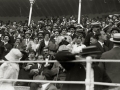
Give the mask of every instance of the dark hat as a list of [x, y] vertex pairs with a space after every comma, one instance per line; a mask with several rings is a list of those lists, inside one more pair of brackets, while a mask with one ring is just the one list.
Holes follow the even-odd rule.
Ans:
[[118, 30], [116, 31], [120, 32], [120, 29], [116, 27], [112, 28], [110, 32], [111, 32], [115, 30]]
[[64, 51], [59, 51], [56, 55], [56, 59], [59, 61], [66, 61], [75, 60], [76, 59], [74, 54], [73, 54], [67, 50], [62, 50]]
[[87, 55], [89, 55], [98, 54], [102, 52], [95, 46], [89, 46], [87, 47], [82, 49], [82, 52], [80, 54], [84, 56]]
[[84, 29], [77, 29], [76, 32], [80, 33], [84, 33]]
[[91, 24], [92, 28], [96, 27], [100, 27], [100, 23], [96, 22], [92, 23]]
[[115, 43], [120, 43], [120, 33], [115, 33], [113, 36], [113, 38], [110, 38], [110, 42], [111, 41]]
[[73, 25], [71, 25], [67, 28], [70, 29], [72, 28], [75, 29], [77, 28]]
[[108, 25], [106, 25], [103, 29], [104, 32], [107, 32], [109, 30], [110, 26]]

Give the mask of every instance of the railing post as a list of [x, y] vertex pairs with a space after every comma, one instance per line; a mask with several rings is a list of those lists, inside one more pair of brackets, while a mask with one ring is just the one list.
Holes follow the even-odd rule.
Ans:
[[90, 85], [91, 81], [90, 75], [91, 69], [92, 60], [91, 62], [92, 59], [89, 55], [86, 59], [86, 81], [85, 79], [86, 90], [90, 90], [90, 86], [91, 84]]

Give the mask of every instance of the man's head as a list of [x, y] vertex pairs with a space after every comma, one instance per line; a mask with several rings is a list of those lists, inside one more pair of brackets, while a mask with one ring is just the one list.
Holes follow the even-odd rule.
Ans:
[[42, 32], [40, 33], [39, 31], [38, 36], [38, 38], [41, 39], [43, 39], [43, 33]]
[[30, 38], [30, 32], [26, 31], [25, 34], [25, 38]]
[[67, 30], [64, 26], [62, 29], [62, 35], [66, 35], [67, 31]]
[[100, 23], [94, 22], [96, 23], [91, 23], [92, 31], [96, 33], [97, 32], [99, 31], [101, 27], [100, 28]]
[[90, 44], [92, 45], [97, 43], [97, 41], [96, 36], [92, 36], [90, 39]]
[[55, 35], [56, 37], [59, 36], [59, 31], [57, 31], [59, 30], [55, 31]]
[[95, 36], [96, 36], [96, 39], [102, 42], [105, 42], [103, 41], [107, 40], [107, 36], [105, 32], [104, 31], [101, 31], [97, 32]]
[[10, 40], [9, 36], [7, 35], [4, 36], [4, 41], [7, 42]]
[[22, 42], [21, 38], [17, 38], [15, 42], [19, 44]]
[[44, 34], [44, 38], [45, 40], [49, 40], [50, 36], [50, 33], [49, 32], [45, 32]]
[[74, 26], [74, 25], [72, 25], [68, 28], [72, 35], [75, 31], [76, 29]]
[[49, 49], [45, 47], [43, 50], [43, 55], [48, 55], [49, 53]]
[[34, 58], [36, 54], [37, 53], [33, 50], [30, 50], [29, 55], [30, 58]]

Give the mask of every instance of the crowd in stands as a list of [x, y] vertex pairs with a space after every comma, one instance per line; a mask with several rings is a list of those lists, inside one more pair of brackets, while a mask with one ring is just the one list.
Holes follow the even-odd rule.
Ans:
[[[66, 17], [60, 18], [49, 18], [41, 19], [36, 22], [32, 19], [30, 26], [27, 25], [27, 22], [21, 22], [23, 21], [17, 22], [16, 21], [10, 22], [12, 21], [4, 22], [0, 21], [0, 60], [6, 60], [5, 55], [13, 48], [17, 48], [23, 53], [23, 57], [21, 59], [23, 62], [24, 60], [31, 61], [42, 61], [47, 59], [50, 60], [56, 60], [56, 56], [55, 58], [56, 53], [63, 50], [67, 50], [72, 53], [78, 54], [82, 53], [83, 49], [86, 47], [93, 45], [97, 47], [101, 52], [96, 56], [93, 58], [100, 59], [103, 53], [112, 49], [114, 45], [110, 40], [111, 37], [112, 39], [115, 33], [120, 33], [120, 15], [116, 14], [113, 15], [110, 15], [105, 18], [99, 18], [99, 17], [91, 19], [89, 17], [85, 16], [81, 18], [81, 24], [78, 24], [76, 19], [73, 15], [69, 18], [64, 18]], [[66, 76], [66, 72], [65, 68], [63, 68], [61, 64], [57, 62], [58, 63], [47, 63], [49, 64], [41, 63], [21, 63], [19, 64], [20, 68], [19, 75], [18, 79], [37, 80], [65, 80]], [[38, 86], [40, 88], [42, 84], [36, 83], [17, 82], [15, 86], [30, 86], [30, 90], [37, 90]], [[51, 87], [55, 89], [50, 89], [51, 90], [56, 90], [61, 88], [63, 84], [56, 84]], [[45, 85], [41, 87], [43, 88], [46, 86]], [[97, 65], [100, 63], [94, 63]]]

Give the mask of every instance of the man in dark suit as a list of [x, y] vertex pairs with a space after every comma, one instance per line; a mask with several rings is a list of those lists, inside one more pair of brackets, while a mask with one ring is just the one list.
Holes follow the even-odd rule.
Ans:
[[8, 52], [12, 49], [12, 45], [10, 44], [9, 43], [9, 39], [10, 39], [8, 35], [5, 35], [4, 37], [4, 41], [2, 42], [2, 46], [4, 50], [3, 51], [2, 55], [3, 59], [4, 57], [7, 53], [10, 53]]
[[75, 32], [76, 30], [76, 28], [72, 25], [68, 28], [71, 34], [70, 35], [73, 40], [76, 36]]
[[[82, 65], [84, 64], [76, 63], [70, 63], [65, 61], [69, 61], [76, 60], [76, 59], [75, 55], [67, 51], [61, 51], [56, 54], [56, 58], [64, 68], [65, 68], [66, 72], [66, 81], [85, 81], [86, 72], [85, 68], [86, 67]], [[110, 78], [108, 76], [105, 71], [101, 69], [97, 66], [96, 65], [92, 68], [93, 72], [93, 74], [92, 72], [94, 79], [92, 79], [96, 82], [111, 82]], [[76, 84], [64, 84], [62, 88], [62, 90], [85, 90], [85, 85], [81, 84], [82, 85]], [[88, 55], [92, 56], [94, 54], [95, 56], [98, 51], [92, 51], [92, 50], [96, 50], [96, 46], [95, 48], [91, 47], [87, 48], [91, 50], [82, 50], [85, 51], [86, 51], [83, 56], [86, 57]], [[103, 86], [95, 85], [94, 84], [92, 88], [96, 88], [93, 90], [102, 90], [103, 88]], [[66, 62], [60, 62], [61, 61], [65, 60], [64, 61]], [[78, 59], [80, 59], [79, 57]]]
[[41, 54], [44, 48], [44, 47], [48, 47], [50, 39], [50, 33], [49, 32], [45, 32], [44, 34], [44, 38], [40, 43], [40, 45], [38, 49], [38, 54]]
[[[110, 42], [111, 40], [114, 44], [114, 47], [109, 51], [105, 52], [101, 55], [101, 59], [110, 59], [108, 60], [113, 59], [119, 60], [120, 58], [120, 33], [115, 33], [117, 34], [114, 34], [113, 38], [110, 39]], [[104, 68], [110, 77], [113, 83], [120, 83], [120, 71], [119, 73], [120, 67], [120, 63], [116, 63], [110, 62], [109, 63], [105, 62], [106, 63], [101, 63], [98, 65], [102, 68]]]
[[107, 51], [108, 51], [108, 47], [104, 44], [105, 40], [107, 40], [107, 36], [105, 32], [103, 31], [99, 31], [99, 33], [98, 31], [94, 37], [96, 38], [97, 42], [94, 44], [92, 44], [97, 46], [97, 47], [101, 52], [101, 54], [98, 55], [98, 60], [100, 58], [102, 53]]

